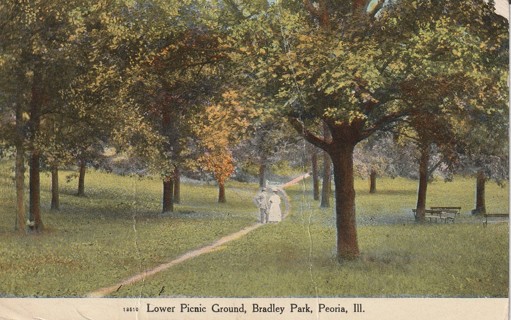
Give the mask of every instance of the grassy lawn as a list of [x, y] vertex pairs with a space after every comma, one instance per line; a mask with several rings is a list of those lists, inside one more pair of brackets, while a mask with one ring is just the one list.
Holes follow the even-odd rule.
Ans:
[[[452, 183], [436, 182], [430, 185], [430, 205], [462, 206], [462, 214], [455, 224], [429, 224], [422, 226], [414, 224], [411, 209], [415, 201], [415, 182], [403, 179], [387, 179], [380, 181], [380, 193], [370, 195], [366, 190], [366, 181], [357, 181], [359, 240], [362, 256], [360, 260], [338, 264], [335, 259], [335, 235], [333, 209], [318, 209], [318, 204], [310, 199], [306, 186], [295, 186], [288, 193], [292, 200], [293, 214], [279, 225], [265, 225], [242, 239], [227, 245], [213, 253], [199, 257], [155, 276], [141, 283], [123, 289], [113, 295], [117, 297], [150, 296], [184, 296], [258, 297], [289, 296], [301, 297], [314, 296], [332, 297], [336, 296], [399, 297], [417, 296], [427, 297], [504, 297], [508, 295], [508, 223], [491, 224], [484, 228], [479, 217], [470, 216], [469, 212], [473, 205], [473, 180], [461, 178]], [[507, 189], [493, 184], [487, 184], [488, 208], [490, 212], [507, 212]]]
[[[350, 296], [378, 297], [383, 296], [463, 296], [467, 297], [482, 296], [507, 296], [508, 279], [507, 264], [507, 224], [492, 225], [485, 229], [478, 225], [457, 225], [455, 231], [451, 226], [439, 225], [425, 226], [367, 226], [359, 228], [359, 238], [363, 253], [362, 259], [338, 265], [333, 255], [334, 232], [329, 228], [314, 226], [304, 226], [289, 220], [279, 225], [266, 226], [217, 252], [199, 257], [131, 287], [122, 289], [113, 296], [157, 296], [164, 288], [163, 296], [220, 296], [224, 297], [321, 296], [325, 297]], [[438, 239], [439, 234], [445, 235], [443, 241]], [[475, 237], [478, 242], [470, 245]]]
[[[506, 297], [508, 293], [508, 223], [489, 224], [485, 229], [480, 219], [469, 214], [474, 205], [475, 179], [456, 178], [455, 183], [434, 182], [428, 188], [428, 206], [443, 205], [462, 207], [462, 214], [455, 224], [429, 224], [421, 226], [414, 224], [411, 210], [415, 205], [416, 182], [404, 179], [379, 179], [377, 194], [368, 194], [368, 181], [357, 180], [357, 219], [362, 256], [360, 260], [339, 264], [334, 260], [335, 234], [333, 209], [318, 209], [319, 204], [310, 199], [309, 185], [298, 185], [288, 190], [293, 212], [283, 223], [263, 226], [239, 240], [229, 243], [213, 252], [193, 259], [147, 279], [143, 283], [122, 287], [113, 297], [154, 296], [232, 297], [311, 296], [421, 296]], [[228, 204], [216, 204], [217, 190], [214, 186], [186, 184], [182, 187], [182, 204], [178, 205], [174, 214], [164, 216], [160, 214], [161, 183], [157, 180], [122, 177], [91, 171], [86, 178], [86, 197], [75, 197], [76, 181], [65, 183], [66, 172], [61, 173], [62, 209], [58, 212], [49, 211], [49, 176], [42, 175], [43, 221], [47, 231], [39, 235], [21, 235], [14, 233], [14, 189], [9, 166], [0, 164], [0, 266], [2, 273], [0, 296], [82, 296], [98, 288], [111, 285], [135, 273], [164, 262], [256, 222], [257, 212], [252, 202], [256, 185], [232, 183], [227, 188]], [[508, 212], [508, 190], [488, 182], [487, 189], [487, 208], [489, 212]]]
[[206, 245], [222, 236], [232, 233], [256, 221], [256, 213], [250, 204], [256, 187], [242, 189], [234, 187], [227, 191], [229, 205], [221, 205], [216, 202], [217, 189], [213, 186], [183, 185], [182, 204], [176, 207], [176, 213], [164, 216], [160, 214], [161, 183], [156, 180], [143, 180], [133, 177], [122, 177], [91, 171], [86, 177], [86, 197], [75, 197], [77, 181], [64, 183], [66, 172], [61, 173], [62, 192], [61, 197], [61, 210], [57, 212], [50, 211], [49, 177], [42, 174], [42, 213], [45, 232], [39, 235], [19, 235], [13, 232], [15, 219], [14, 202], [15, 196], [9, 169], [3, 164], [0, 174], [0, 266], [2, 277], [0, 284], [0, 296], [81, 296], [100, 287], [111, 285], [122, 279], [196, 248]]

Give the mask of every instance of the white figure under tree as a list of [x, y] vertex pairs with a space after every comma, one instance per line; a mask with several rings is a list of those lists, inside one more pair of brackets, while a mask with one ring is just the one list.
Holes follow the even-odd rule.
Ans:
[[280, 222], [282, 219], [282, 215], [280, 207], [281, 199], [279, 195], [278, 194], [278, 189], [274, 188], [273, 187], [272, 192], [272, 193], [268, 200], [269, 204], [268, 222]]

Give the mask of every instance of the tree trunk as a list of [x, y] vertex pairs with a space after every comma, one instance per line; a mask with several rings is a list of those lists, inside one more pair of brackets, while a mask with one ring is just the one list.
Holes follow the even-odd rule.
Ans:
[[428, 180], [428, 175], [429, 151], [430, 150], [429, 146], [421, 147], [421, 153], [419, 165], [419, 183], [417, 200], [416, 213], [416, 221], [421, 223], [425, 221], [426, 200]]
[[52, 180], [51, 189], [52, 196], [51, 201], [51, 210], [60, 210], [59, 191], [59, 186], [58, 167], [59, 166], [56, 165], [52, 166], [51, 175], [51, 182]]
[[218, 183], [219, 189], [219, 193], [218, 202], [220, 203], [224, 203], [228, 202], [226, 200], [225, 187], [224, 182], [220, 182]]
[[22, 145], [21, 148], [18, 145], [16, 148], [16, 165], [15, 172], [16, 188], [17, 208], [17, 212], [15, 229], [21, 232], [25, 232], [26, 223], [24, 199], [24, 175], [25, 171], [24, 160], [24, 151]]
[[266, 164], [262, 163], [264, 164], [260, 164], [259, 169], [259, 187], [262, 188], [266, 187], [266, 168], [267, 168]]
[[30, 175], [29, 180], [30, 202], [29, 210], [30, 230], [38, 232], [43, 230], [43, 228], [40, 207], [40, 155], [38, 150], [33, 150], [33, 151], [30, 157], [30, 169], [29, 171]]
[[86, 165], [86, 161], [83, 159], [81, 159], [80, 162], [79, 174], [78, 189], [77, 195], [80, 196], [85, 196], [85, 181]]
[[163, 182], [163, 204], [162, 213], [166, 213], [173, 212], [174, 210], [173, 202], [174, 186], [174, 179], [171, 177], [166, 177]]
[[313, 150], [311, 159], [312, 163], [312, 168], [313, 188], [313, 196], [314, 200], [318, 201], [320, 199], [319, 184], [318, 163], [318, 156], [316, 150]]
[[483, 170], [479, 170], [477, 174], [476, 183], [476, 208], [471, 212], [474, 214], [484, 214], [486, 213], [485, 202], [485, 186], [486, 178], [485, 174]]
[[30, 230], [38, 232], [42, 231], [43, 227], [40, 208], [40, 152], [37, 145], [37, 138], [39, 134], [41, 117], [41, 104], [43, 100], [43, 93], [41, 88], [42, 82], [42, 74], [35, 69], [32, 82], [30, 108], [30, 136], [31, 148], [29, 178], [29, 210]]
[[24, 154], [23, 137], [23, 133], [22, 114], [21, 105], [17, 104], [16, 109], [16, 149], [15, 172], [16, 196], [16, 206], [17, 210], [16, 221], [15, 229], [20, 232], [24, 232], [26, 227], [26, 223], [24, 199], [24, 181], [25, 167], [24, 163], [25, 159]]
[[370, 175], [370, 193], [376, 193], [376, 182], [377, 174], [375, 170], [371, 170]]
[[329, 208], [330, 206], [330, 198], [332, 193], [331, 182], [331, 160], [329, 155], [325, 152], [323, 152], [323, 161], [324, 165], [323, 172], [323, 180], [322, 185], [321, 202], [320, 207], [325, 208]]
[[174, 188], [173, 203], [175, 204], [179, 204], [180, 202], [180, 198], [181, 190], [180, 186], [181, 180], [180, 178], [181, 176], [179, 168], [176, 167], [174, 171]]
[[[323, 172], [322, 193], [320, 207], [323, 208], [330, 208], [330, 198], [332, 193], [331, 182], [331, 161], [330, 156], [325, 150], [323, 153]], [[323, 137], [326, 142], [332, 139], [329, 127], [324, 121], [323, 124]]]
[[16, 202], [16, 224], [15, 229], [21, 232], [25, 232], [25, 220], [26, 222], [25, 213], [25, 158], [24, 153], [23, 146], [16, 146]]
[[353, 152], [355, 144], [342, 143], [338, 143], [334, 146], [331, 157], [334, 169], [334, 176], [336, 203], [337, 250], [337, 256], [339, 260], [351, 260], [359, 256], [359, 252], [357, 236], [356, 221], [355, 198], [353, 162]]

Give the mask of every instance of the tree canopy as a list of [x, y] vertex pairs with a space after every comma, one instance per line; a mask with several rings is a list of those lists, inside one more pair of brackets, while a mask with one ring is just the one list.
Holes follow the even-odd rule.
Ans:
[[[337, 255], [340, 260], [359, 256], [356, 222], [353, 155], [356, 146], [379, 133], [391, 131], [414, 137], [425, 156], [432, 145], [453, 163], [466, 158], [481, 163], [493, 157], [505, 158], [506, 142], [484, 147], [481, 137], [492, 137], [503, 142], [508, 125], [503, 119], [508, 116], [508, 21], [495, 13], [493, 1], [465, 0], [450, 2], [435, 0], [354, 0], [350, 1], [316, 0], [249, 1], [245, 0], [188, 0], [184, 1], [140, 0], [99, 1], [75, 0], [64, 3], [55, 0], [19, 1], [6, 0], [0, 4], [0, 75], [1, 142], [15, 147], [17, 154], [18, 195], [22, 197], [24, 155], [30, 159], [30, 224], [37, 229], [43, 224], [38, 209], [39, 170], [43, 161], [56, 166], [74, 158], [84, 162], [103, 153], [107, 146], [139, 159], [149, 172], [159, 175], [163, 182], [163, 212], [172, 210], [171, 188], [177, 183], [179, 169], [200, 167], [212, 173], [221, 187], [236, 168], [234, 146], [250, 146], [249, 138], [268, 133], [267, 139], [281, 138], [280, 132], [256, 131], [266, 126], [290, 124], [299, 136], [327, 153], [333, 162], [336, 203]], [[267, 153], [267, 145], [256, 143], [261, 149], [255, 153]], [[265, 154], [258, 154], [261, 164], [267, 160]]]

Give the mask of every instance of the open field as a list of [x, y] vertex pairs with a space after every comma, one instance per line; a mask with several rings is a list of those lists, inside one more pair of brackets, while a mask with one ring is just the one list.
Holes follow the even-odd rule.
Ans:
[[[474, 204], [474, 179], [456, 178], [453, 183], [433, 182], [428, 189], [428, 206], [445, 205], [462, 207], [462, 214], [455, 224], [437, 224], [415, 225], [411, 211], [415, 203], [416, 182], [404, 179], [378, 179], [378, 194], [368, 194], [368, 181], [360, 180], [356, 183], [359, 239], [362, 256], [360, 260], [338, 264], [334, 258], [335, 236], [333, 209], [318, 209], [319, 204], [310, 199], [309, 183], [292, 187], [288, 192], [291, 199], [292, 213], [283, 223], [263, 226], [239, 240], [230, 243], [213, 252], [193, 259], [131, 286], [121, 288], [112, 295], [118, 297], [146, 296], [241, 297], [300, 296], [387, 296], [504, 297], [508, 295], [509, 223], [493, 223], [484, 228], [480, 219], [469, 214]], [[176, 206], [176, 214], [160, 216], [161, 183], [157, 180], [123, 177], [92, 171], [86, 177], [86, 197], [75, 197], [76, 181], [65, 183], [66, 172], [61, 173], [61, 211], [49, 212], [49, 176], [42, 175], [43, 221], [47, 231], [40, 235], [21, 235], [14, 233], [14, 188], [9, 167], [2, 163], [0, 170], [0, 266], [2, 272], [0, 294], [4, 296], [83, 296], [98, 288], [111, 285], [142, 270], [158, 265], [256, 222], [258, 213], [252, 202], [257, 187], [251, 184], [231, 183], [227, 189], [228, 204], [216, 204], [217, 189], [213, 185], [183, 184], [182, 204]], [[487, 208], [489, 212], [508, 212], [508, 189], [487, 183]]]
[[243, 204], [250, 203], [255, 189], [235, 189], [228, 193], [229, 206], [215, 203], [217, 189], [213, 186], [183, 185], [183, 203], [175, 214], [162, 216], [160, 212], [160, 182], [151, 180], [143, 180], [133, 177], [120, 177], [92, 171], [86, 178], [86, 197], [75, 197], [76, 180], [69, 184], [64, 183], [66, 172], [62, 173], [61, 211], [55, 212], [49, 210], [49, 177], [42, 175], [42, 215], [46, 231], [39, 235], [19, 235], [14, 232], [14, 190], [4, 168], [0, 182], [0, 268], [2, 272], [0, 294], [22, 296], [82, 296], [88, 292], [116, 281], [194, 249], [205, 245], [220, 237], [236, 231], [256, 221], [256, 214], [252, 207]]

